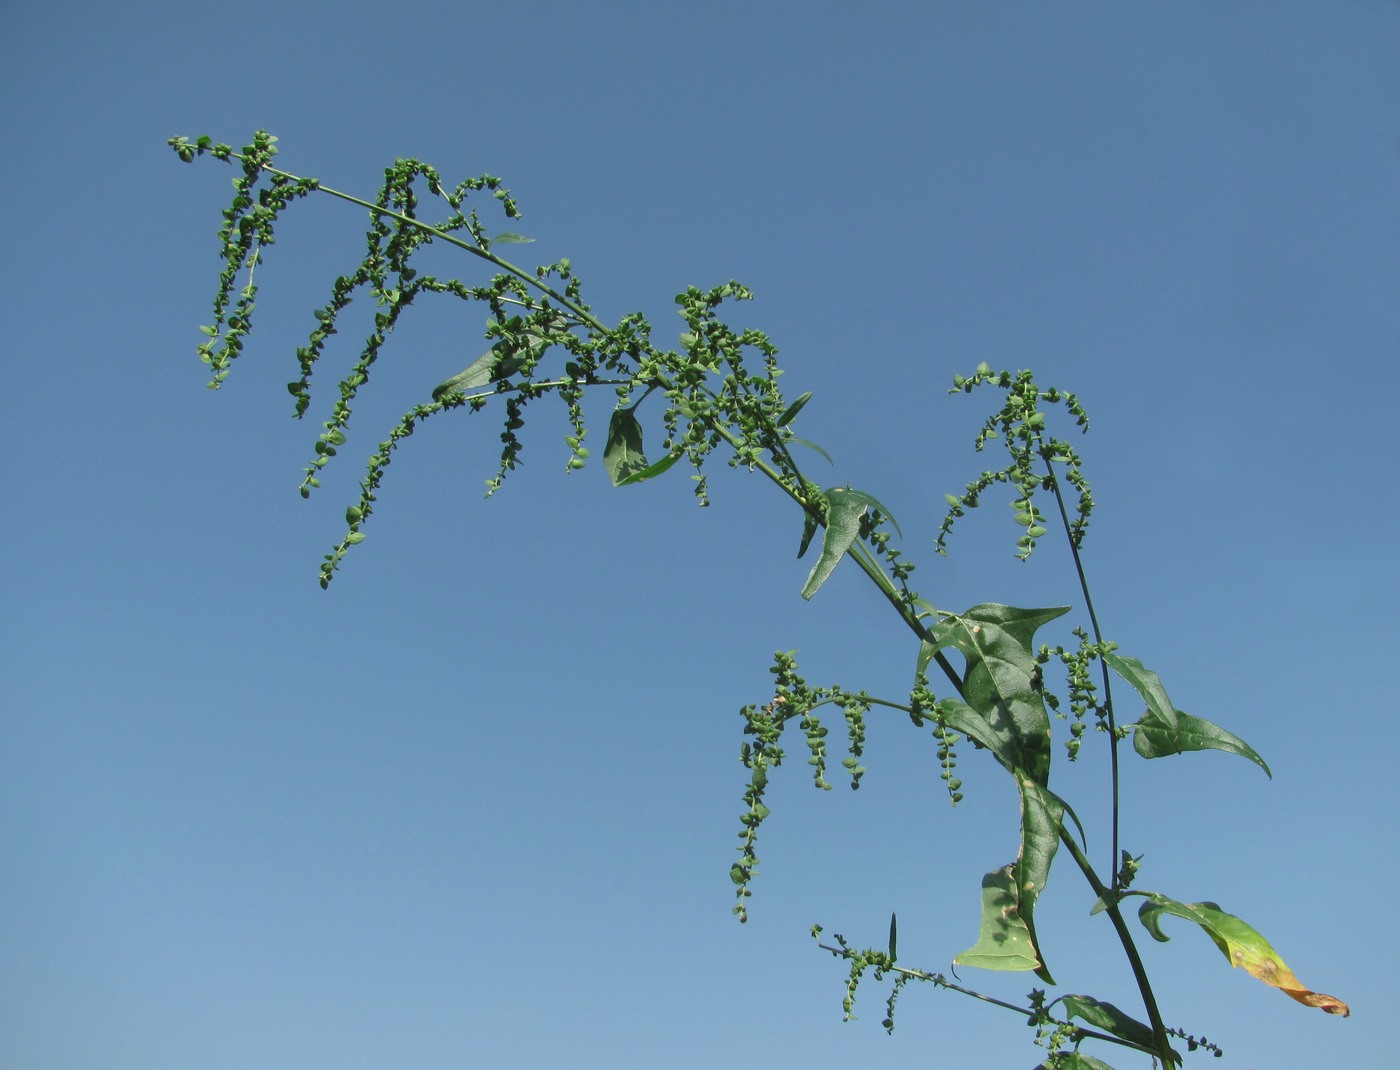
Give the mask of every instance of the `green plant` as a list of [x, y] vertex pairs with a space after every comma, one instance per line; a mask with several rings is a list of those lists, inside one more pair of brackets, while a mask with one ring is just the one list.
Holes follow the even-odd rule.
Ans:
[[[1133, 886], [1141, 860], [1120, 846], [1119, 797], [1124, 743], [1143, 759], [1216, 748], [1269, 768], [1248, 744], [1215, 724], [1176, 709], [1158, 676], [1103, 635], [1081, 553], [1095, 503], [1077, 453], [1049, 427], [1057, 411], [1084, 431], [1089, 419], [1075, 395], [1037, 384], [1031, 372], [994, 371], [986, 365], [953, 380], [953, 392], [1001, 391], [1003, 401], [976, 438], [977, 451], [998, 439], [1007, 459], [950, 496], [936, 546], [943, 553], [957, 521], [1001, 483], [1012, 493], [1021, 559], [1055, 528], [1064, 534], [1074, 563], [1085, 616], [1069, 647], [1037, 642], [1037, 632], [1071, 607], [1025, 608], [985, 603], [957, 613], [936, 606], [910, 586], [915, 567], [892, 542], [900, 532], [890, 510], [870, 494], [848, 486], [821, 486], [798, 464], [796, 446], [827, 454], [794, 430], [810, 392], [789, 402], [778, 387], [777, 351], [762, 332], [728, 326], [719, 310], [752, 295], [736, 281], [707, 290], [688, 288], [676, 298], [684, 325], [677, 348], [659, 347], [647, 318], [632, 313], [610, 327], [592, 314], [568, 259], [526, 271], [494, 250], [530, 240], [509, 229], [490, 236], [471, 199], [488, 194], [511, 222], [520, 214], [500, 180], [486, 175], [447, 188], [434, 168], [410, 158], [395, 161], [373, 203], [273, 167], [275, 139], [261, 131], [239, 151], [204, 137], [169, 141], [182, 160], [208, 155], [241, 169], [220, 235], [224, 266], [200, 354], [220, 386], [252, 327], [257, 291], [252, 275], [290, 202], [318, 191], [369, 210], [366, 255], [350, 273], [336, 279], [305, 345], [297, 349], [298, 377], [288, 384], [297, 418], [309, 412], [313, 374], [341, 313], [361, 293], [377, 302], [373, 325], [324, 422], [300, 487], [304, 497], [319, 486], [319, 474], [345, 442], [353, 404], [402, 314], [424, 295], [443, 295], [486, 306], [488, 351], [405, 414], [370, 458], [359, 497], [346, 511], [346, 532], [320, 565], [320, 583], [328, 587], [352, 546], [362, 541], [393, 454], [424, 420], [449, 410], [503, 408], [502, 450], [488, 496], [519, 463], [526, 407], [551, 395], [567, 410], [568, 469], [582, 469], [590, 457], [583, 400], [588, 390], [608, 386], [616, 393], [601, 460], [613, 486], [657, 478], [682, 461], [691, 468], [699, 503], [708, 504], [707, 461], [721, 449], [729, 466], [759, 473], [793, 502], [801, 516], [800, 557], [821, 537], [802, 595], [810, 599], [847, 557], [875, 585], [911, 639], [910, 691], [893, 699], [806, 683], [791, 652], [774, 655], [772, 697], [745, 708], [741, 760], [748, 773], [738, 859], [730, 869], [739, 921], [746, 918], [769, 777], [785, 760], [784, 733], [796, 723], [818, 788], [829, 788], [826, 712], [839, 709], [846, 739], [843, 767], [853, 789], [860, 786], [867, 714], [876, 707], [902, 712], [916, 729], [930, 733], [952, 804], [962, 799], [958, 746], [968, 740], [1012, 776], [1022, 804], [1017, 858], [982, 876], [981, 937], [953, 962], [986, 969], [1034, 972], [1045, 985], [1055, 984], [1037, 938], [1035, 907], [1061, 850], [1088, 884], [1132, 971], [1145, 1021], [1090, 995], [1032, 992], [1017, 1006], [897, 961], [897, 918], [883, 947], [857, 948], [838, 935], [819, 946], [848, 963], [846, 1014], [865, 975], [893, 980], [884, 1025], [893, 1029], [896, 998], [914, 980], [1002, 1006], [1033, 1025], [1048, 1068], [1107, 1066], [1080, 1047], [1088, 1040], [1127, 1049], [1170, 1068], [1182, 1060], [1172, 1041], [1219, 1054], [1218, 1046], [1166, 1024], [1123, 911], [1131, 898], [1148, 933], [1163, 941], [1162, 918], [1170, 914], [1199, 926], [1231, 961], [1304, 1004], [1346, 1016], [1345, 1003], [1302, 986], [1259, 933], [1212, 902], [1186, 904]], [[1064, 724], [1065, 760], [1075, 760], [1089, 735], [1103, 739], [1108, 761], [1109, 866], [1096, 869], [1075, 811], [1049, 786], [1054, 725]], [[487, 278], [474, 284], [418, 272], [413, 257], [426, 244], [450, 245], [485, 262]], [[1131, 724], [1119, 720], [1114, 685], [1138, 695], [1147, 712]], [[650, 400], [662, 443], [648, 460], [640, 411]], [[443, 214], [432, 223], [419, 218], [424, 190]]]

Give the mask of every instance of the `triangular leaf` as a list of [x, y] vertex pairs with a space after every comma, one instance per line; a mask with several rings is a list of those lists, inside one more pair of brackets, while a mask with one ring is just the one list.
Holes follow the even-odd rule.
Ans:
[[867, 507], [864, 497], [840, 488], [833, 488], [825, 493], [828, 513], [820, 557], [811, 570], [801, 593], [804, 599], [810, 599], [826, 580], [854, 541], [859, 531], [859, 525]]
[[1242, 756], [1255, 763], [1271, 777], [1271, 772], [1267, 764], [1255, 750], [1238, 737], [1207, 720], [1179, 711], [1174, 711], [1175, 725], [1169, 725], [1162, 722], [1153, 710], [1149, 710], [1142, 719], [1132, 725], [1136, 729], [1133, 748], [1144, 758], [1156, 758], [1191, 751], [1214, 749]]
[[1015, 971], [1033, 970], [1041, 966], [1028, 928], [1020, 916], [1016, 885], [1011, 865], [987, 873], [982, 880], [982, 908], [979, 938], [974, 946], [956, 956], [952, 963], [992, 970]]
[[1058, 844], [1064, 809], [1057, 796], [1024, 775], [1017, 775], [1021, 796], [1021, 844], [1016, 861], [1009, 866], [988, 874], [983, 880], [983, 922], [978, 944], [954, 961], [983, 968], [1009, 970], [1034, 970], [1048, 985], [1055, 983], [1039, 952], [1034, 920], [1035, 903], [1046, 885]]
[[1152, 712], [1156, 713], [1160, 722], [1170, 725], [1175, 724], [1175, 710], [1157, 674], [1147, 669], [1136, 659], [1109, 652], [1103, 655], [1105, 663], [1134, 687]]
[[1310, 990], [1303, 986], [1264, 937], [1239, 918], [1225, 912], [1214, 902], [1184, 904], [1153, 892], [1139, 910], [1140, 920], [1155, 939], [1165, 942], [1169, 939], [1160, 928], [1162, 914], [1170, 914], [1193, 922], [1202, 928], [1231, 963], [1303, 1004], [1346, 1017], [1350, 1014], [1348, 1005], [1335, 997]]
[[642, 429], [632, 408], [615, 410], [611, 416], [603, 460], [604, 465], [614, 486], [619, 486], [629, 478], [645, 471], [648, 466], [643, 452]]

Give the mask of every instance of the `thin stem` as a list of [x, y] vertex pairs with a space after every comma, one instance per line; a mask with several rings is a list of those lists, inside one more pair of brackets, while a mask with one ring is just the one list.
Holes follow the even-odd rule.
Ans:
[[[1029, 1020], [1035, 1017], [1036, 1012], [1027, 1008], [954, 983], [939, 973], [931, 973], [926, 970], [913, 970], [891, 964], [875, 967], [882, 973], [897, 973], [918, 981], [929, 981], [940, 987], [1016, 1013]], [[1073, 1029], [1080, 1039], [1105, 1041], [1110, 1044], [1116, 1044], [1152, 1055], [1156, 1053], [1121, 1037], [1076, 1025], [1059, 1018], [1047, 1018], [1056, 1025], [1066, 1025]], [[833, 947], [829, 944], [817, 943], [818, 948], [844, 959], [854, 958], [856, 953], [847, 947]]]
[[[316, 189], [331, 196], [362, 207], [377, 215], [389, 217], [401, 223], [415, 227], [438, 239], [484, 259], [539, 290], [557, 301], [589, 326], [601, 331], [607, 330], [604, 324], [585, 309], [547, 285], [530, 273], [489, 251], [415, 218], [323, 185], [316, 181]], [[302, 181], [301, 177], [263, 163], [260, 168], [267, 173], [294, 181]], [[246, 159], [241, 153], [229, 152], [229, 158]]]
[[[1119, 739], [1113, 705], [1111, 687], [1111, 678], [1107, 665], [1100, 656], [1099, 660], [1104, 697], [1101, 708], [1107, 724], [1110, 743], [1111, 815], [1111, 847], [1109, 872], [1113, 874], [1112, 883], [1114, 891], [1118, 890], [1118, 872], [1120, 853], [1120, 794]], [[1087, 578], [1079, 548], [1072, 535], [1066, 504], [1050, 458], [1048, 448], [1041, 445], [1040, 453], [1046, 467], [1049, 484], [1057, 504], [1072, 556], [1096, 644], [1102, 647], [1103, 637], [1087, 582]]]

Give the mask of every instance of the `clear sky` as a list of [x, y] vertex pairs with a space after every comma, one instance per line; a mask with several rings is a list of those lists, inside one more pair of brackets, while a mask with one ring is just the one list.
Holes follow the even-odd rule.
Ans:
[[[797, 648], [807, 678], [899, 697], [917, 653], [877, 595], [848, 567], [804, 604], [798, 516], [762, 481], [715, 467], [712, 509], [696, 510], [684, 475], [614, 492], [599, 464], [566, 476], [561, 417], [528, 426], [524, 467], [490, 503], [480, 499], [499, 447], [490, 418], [443, 418], [401, 451], [368, 535], [327, 593], [315, 582], [367, 455], [397, 415], [483, 351], [478, 313], [425, 308], [395, 335], [323, 493], [306, 504], [295, 491], [317, 427], [289, 420], [293, 355], [332, 279], [358, 260], [364, 213], [326, 200], [291, 212], [261, 274], [261, 320], [224, 391], [211, 393], [195, 354], [219, 267], [215, 231], [231, 186], [224, 164], [180, 165], [164, 144], [175, 133], [243, 144], [259, 126], [280, 136], [282, 165], [367, 197], [395, 155], [431, 160], [447, 177], [501, 174], [523, 207], [527, 263], [569, 256], [603, 319], [643, 309], [668, 338], [678, 290], [738, 278], [759, 294], [736, 315], [780, 346], [789, 395], [814, 390], [799, 430], [899, 515], [922, 593], [944, 608], [1074, 601], [1064, 553], [1015, 562], [1010, 512], [997, 500], [965, 524], [947, 561], [932, 553], [944, 497], [985, 467], [969, 446], [990, 397], [948, 397], [950, 378], [985, 360], [1079, 392], [1095, 423], [1081, 449], [1101, 504], [1086, 550], [1107, 634], [1162, 675], [1177, 704], [1248, 739], [1275, 774], [1218, 753], [1127, 765], [1124, 845], [1145, 856], [1140, 884], [1182, 900], [1214, 899], [1263, 930], [1305, 983], [1351, 1002], [1349, 1021], [1303, 1008], [1228, 966], [1203, 934], [1169, 922], [1170, 944], [1142, 940], [1168, 1020], [1225, 1046], [1224, 1069], [1387, 1065], [1394, 1058], [1397, 703], [1395, 399], [1400, 396], [1400, 4], [1387, 2], [965, 3], [73, 3], [10, 3], [0, 38], [3, 346], [0, 411], [6, 453], [0, 660], [0, 1065], [15, 1070], [173, 1070], [894, 1065], [1032, 1067], [1038, 1052], [1010, 1017], [946, 992], [907, 990], [895, 1036], [884, 1035], [878, 987], [841, 1023], [842, 969], [807, 938], [811, 923], [874, 943], [898, 910], [901, 961], [940, 970], [975, 938], [980, 875], [1015, 856], [1015, 795], [982, 754], [964, 755], [965, 804], [949, 810], [929, 739], [872, 714], [863, 790], [812, 791], [800, 757], [779, 771], [750, 924], [733, 921], [729, 878], [743, 786], [738, 708], [765, 698], [771, 651]], [[1137, 1005], [1085, 886], [1065, 867], [1041, 900], [1045, 949], [1063, 987]], [[1087, 819], [1103, 803], [1104, 761], [1096, 748], [1055, 782]], [[963, 970], [963, 980], [1014, 1000], [1036, 979]]]

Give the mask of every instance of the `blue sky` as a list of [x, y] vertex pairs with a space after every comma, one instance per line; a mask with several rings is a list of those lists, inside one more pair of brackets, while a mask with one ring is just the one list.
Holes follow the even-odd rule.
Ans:
[[[974, 940], [980, 875], [1015, 855], [1015, 796], [980, 754], [965, 755], [966, 803], [949, 811], [929, 740], [873, 717], [863, 790], [814, 793], [801, 760], [779, 771], [750, 924], [733, 922], [728, 874], [741, 806], [740, 706], [764, 698], [771, 651], [797, 648], [808, 679], [899, 697], [916, 653], [871, 588], [847, 568], [804, 604], [798, 518], [762, 481], [715, 469], [711, 510], [696, 510], [683, 476], [614, 492], [599, 465], [566, 476], [562, 417], [528, 427], [524, 467], [487, 503], [498, 429], [481, 417], [436, 420], [400, 454], [371, 528], [328, 593], [315, 582], [367, 455], [396, 415], [483, 351], [480, 316], [427, 308], [399, 329], [322, 493], [305, 504], [295, 491], [316, 427], [289, 420], [293, 354], [331, 280], [358, 260], [362, 213], [327, 200], [292, 211], [261, 273], [260, 322], [224, 391], [209, 393], [195, 353], [218, 268], [214, 235], [230, 186], [223, 165], [182, 166], [164, 145], [176, 133], [242, 144], [260, 126], [280, 136], [282, 165], [367, 197], [394, 156], [419, 156], [450, 176], [501, 174], [522, 204], [529, 262], [569, 255], [604, 320], [641, 309], [669, 336], [677, 291], [739, 278], [759, 295], [735, 314], [781, 347], [789, 395], [814, 391], [799, 430], [834, 454], [835, 472], [895, 509], [924, 594], [943, 607], [1072, 602], [1067, 556], [1049, 545], [1027, 566], [1014, 561], [1009, 511], [995, 502], [965, 523], [947, 561], [931, 551], [944, 499], [984, 466], [969, 447], [988, 398], [946, 395], [951, 376], [985, 360], [1079, 392], [1095, 422], [1082, 450], [1100, 505], [1087, 556], [1107, 634], [1160, 673], [1178, 705], [1244, 736], [1275, 773], [1214, 753], [1128, 766], [1124, 845], [1146, 856], [1140, 884], [1183, 900], [1214, 899], [1263, 930], [1305, 983], [1351, 1002], [1346, 1022], [1304, 1009], [1229, 967], [1199, 932], [1143, 948], [1169, 1020], [1225, 1046], [1224, 1068], [1382, 1064], [1393, 1049], [1395, 812], [1388, 790], [1396, 760], [1393, 408], [1400, 323], [1400, 4], [1375, 3], [479, 4], [12, 4], [0, 45], [5, 126], [0, 413], [7, 454], [0, 693], [0, 1063], [18, 1070], [797, 1066], [919, 1060], [964, 1067], [1033, 1066], [1038, 1054], [1010, 1019], [945, 992], [907, 990], [893, 1038], [871, 986], [859, 1022], [841, 1023], [842, 969], [810, 944], [811, 923], [872, 943], [898, 910], [901, 960], [939, 970]], [[1087, 890], [1066, 867], [1042, 899], [1042, 935], [1062, 988], [1135, 1004]], [[1055, 780], [1086, 817], [1104, 798], [1101, 754]], [[963, 971], [963, 980], [1015, 1000], [1035, 979]]]

